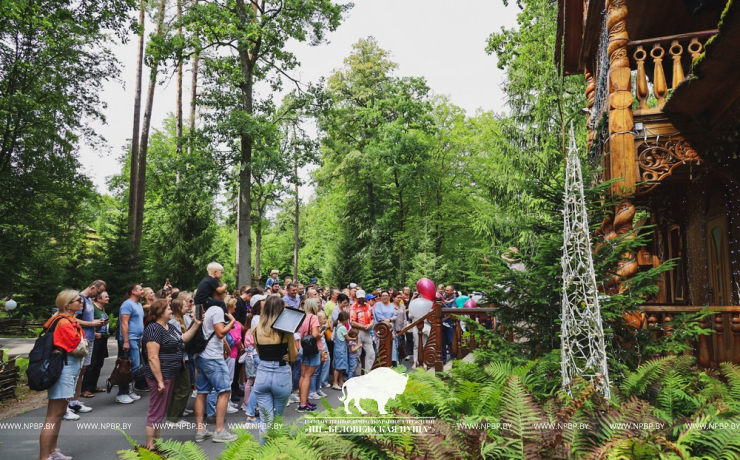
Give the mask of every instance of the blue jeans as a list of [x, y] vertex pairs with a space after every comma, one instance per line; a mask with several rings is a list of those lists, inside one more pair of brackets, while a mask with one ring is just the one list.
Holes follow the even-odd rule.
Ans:
[[255, 411], [257, 407], [257, 398], [254, 389], [250, 392], [250, 396], [247, 402], [246, 415], [249, 416], [253, 416], [255, 415]]
[[[129, 352], [123, 352], [125, 356], [129, 356], [132, 362], [132, 373], [141, 366], [140, 359], [140, 353], [139, 349], [140, 345], [140, 338], [135, 339], [131, 338], [129, 340], [130, 348]], [[119, 386], [118, 392], [118, 396], [126, 395], [131, 393], [130, 384], [126, 384], [128, 385]], [[123, 340], [119, 340], [119, 345], [122, 349], [123, 344]]]
[[354, 375], [355, 371], [358, 366], [360, 357], [356, 356], [351, 356], [351, 354], [348, 358], [348, 376], [347, 378], [348, 380], [354, 377]]
[[298, 391], [298, 384], [300, 379], [303, 359], [302, 348], [298, 352], [296, 361], [292, 365], [292, 387], [293, 391]]
[[310, 392], [315, 392], [321, 389], [321, 385], [328, 384], [328, 379], [330, 367], [330, 360], [325, 362], [321, 362], [315, 371], [312, 378], [310, 388]]
[[278, 361], [263, 361], [259, 364], [255, 381], [252, 391], [256, 396], [257, 404], [260, 410], [259, 429], [260, 444], [264, 445], [266, 441], [265, 435], [276, 414], [283, 416], [287, 401], [291, 392], [291, 369], [289, 365], [280, 366]]

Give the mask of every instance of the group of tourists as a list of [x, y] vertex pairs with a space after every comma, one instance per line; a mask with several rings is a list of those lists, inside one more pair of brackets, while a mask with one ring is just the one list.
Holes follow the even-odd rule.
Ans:
[[[115, 402], [130, 405], [141, 399], [140, 392], [149, 392], [149, 405], [146, 421], [146, 446], [154, 450], [161, 425], [188, 426], [182, 417], [191, 413], [186, 408], [189, 397], [194, 397], [195, 441], [232, 442], [238, 437], [224, 427], [225, 414], [245, 410], [247, 422], [256, 422], [258, 416], [261, 443], [275, 415], [282, 415], [287, 406], [296, 402], [299, 413], [316, 411], [316, 401], [328, 395], [322, 389], [341, 390], [345, 381], [373, 369], [378, 343], [373, 336], [374, 324], [385, 321], [394, 333], [392, 364], [418, 356], [416, 328], [408, 335], [400, 333], [414, 318], [409, 317], [407, 307], [414, 298], [409, 288], [367, 291], [353, 282], [343, 289], [318, 287], [314, 278], [307, 286], [287, 278], [282, 284], [276, 269], [271, 272], [264, 288], [244, 286], [230, 294], [222, 279], [224, 268], [214, 261], [207, 266], [207, 274], [193, 294], [173, 287], [168, 282], [158, 291], [135, 284], [126, 288], [115, 331], [111, 331], [105, 308], [110, 299], [104, 280], [96, 280], [80, 292], [69, 290], [58, 293], [54, 315], [44, 325], [45, 331], [53, 334], [54, 353], [64, 353], [66, 360], [60, 376], [48, 391], [49, 401], [45, 426], [40, 435], [40, 460], [72, 458], [61, 453], [57, 444], [61, 420], [76, 420], [93, 409], [80, 400], [107, 390], [98, 386], [101, 369], [108, 354], [107, 340], [115, 333], [119, 357], [130, 358], [136, 380], [129, 385], [119, 385]], [[306, 314], [298, 330], [291, 334], [272, 329], [272, 325], [286, 307], [300, 310]], [[205, 420], [216, 426], [213, 432], [207, 430]], [[445, 303], [450, 301], [450, 293], [444, 292]]]

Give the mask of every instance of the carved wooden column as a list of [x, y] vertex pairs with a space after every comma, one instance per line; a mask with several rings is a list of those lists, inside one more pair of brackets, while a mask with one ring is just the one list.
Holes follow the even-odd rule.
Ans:
[[[700, 366], [707, 368], [711, 365], [712, 359], [712, 351], [709, 336], [705, 335], [701, 335], [699, 338], [699, 355], [698, 359]], [[701, 319], [701, 327], [705, 329], [711, 328], [710, 319], [711, 318], [705, 317]]]
[[719, 313], [713, 316], [713, 328], [715, 332], [715, 356], [717, 364], [721, 363], [726, 361], [724, 331], [725, 331], [723, 314]]
[[377, 337], [379, 341], [378, 348], [375, 361], [372, 368], [373, 369], [380, 367], [391, 367], [392, 361], [392, 352], [394, 344], [392, 329], [386, 322], [379, 322], [374, 327], [374, 331], [375, 337]]
[[731, 329], [733, 336], [733, 352], [732, 363], [740, 365], [740, 314], [733, 314], [731, 321]]
[[[627, 9], [626, 0], [607, 0], [607, 28], [609, 36], [608, 54], [610, 63], [609, 74], [610, 87], [609, 104], [609, 145], [611, 153], [609, 157], [609, 177], [617, 180], [612, 187], [612, 194], [621, 194], [626, 191], [626, 198], [617, 206], [614, 219], [614, 229], [617, 235], [627, 235], [633, 228], [634, 206], [630, 197], [633, 193], [636, 179], [634, 138], [632, 132], [634, 126], [632, 108], [633, 98], [631, 84], [631, 73], [627, 51], [627, 45], [629, 40], [626, 25]], [[626, 260], [620, 263], [617, 274], [625, 279], [633, 276], [637, 267], [634, 254], [625, 254]]]

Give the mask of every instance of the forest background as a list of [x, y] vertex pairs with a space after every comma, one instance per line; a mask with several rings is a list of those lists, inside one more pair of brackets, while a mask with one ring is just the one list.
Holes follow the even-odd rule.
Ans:
[[[117, 301], [123, 287], [132, 282], [159, 287], [167, 277], [177, 287], [194, 289], [211, 259], [223, 263], [228, 285], [263, 282], [270, 268], [292, 277], [297, 238], [297, 276], [304, 282], [315, 276], [321, 285], [341, 286], [353, 281], [376, 287], [412, 285], [420, 276], [455, 284], [463, 290], [492, 291], [507, 268], [499, 255], [513, 245], [536, 274], [539, 257], [547, 279], [536, 288], [550, 297], [559, 280], [553, 250], [563, 229], [559, 214], [566, 126], [571, 123], [585, 159], [584, 78], [560, 76], [554, 64], [556, 1], [524, 0], [504, 5], [518, 10], [517, 26], [492, 33], [483, 46], [504, 72], [506, 105], [500, 112], [467, 113], [447, 97], [435, 93], [423, 76], [401, 76], [391, 54], [371, 36], [357, 41], [341, 67], [310, 85], [296, 85], [289, 72], [300, 67], [297, 57], [284, 48], [288, 39], [321, 44], [351, 11], [352, 5], [322, 0], [270, 2], [226, 2], [109, 0], [93, 2], [3, 0], [0, 112], [1, 153], [0, 176], [0, 298], [14, 297], [22, 306], [13, 315], [45, 317], [59, 289], [83, 286], [96, 277], [107, 281]], [[107, 180], [111, 194], [101, 194], [80, 167], [80, 148], [101, 142], [90, 126], [101, 117], [100, 85], [119, 74], [121, 65], [109, 51], [114, 42], [144, 39], [140, 64], [150, 67], [156, 83], [197, 75], [195, 104], [179, 108], [160, 126], [150, 126], [152, 105], [173, 102], [152, 100], [152, 84], [145, 80], [138, 91], [143, 120], [121, 158], [120, 170]], [[310, 198], [296, 201], [295, 185], [308, 186], [315, 190]], [[273, 91], [253, 92], [259, 83]], [[290, 90], [281, 102], [272, 95]], [[311, 168], [310, 179], [298, 172]]]

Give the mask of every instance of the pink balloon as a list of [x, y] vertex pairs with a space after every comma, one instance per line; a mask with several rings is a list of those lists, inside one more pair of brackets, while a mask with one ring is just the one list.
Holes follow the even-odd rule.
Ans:
[[468, 299], [464, 304], [464, 308], [475, 308], [477, 307], [477, 303], [472, 299]]
[[444, 302], [444, 298], [443, 295], [437, 292], [435, 296], [435, 301], [438, 302]]
[[435, 286], [433, 281], [427, 278], [421, 278], [417, 283], [417, 290], [422, 297], [429, 300], [435, 300], [436, 290]]

